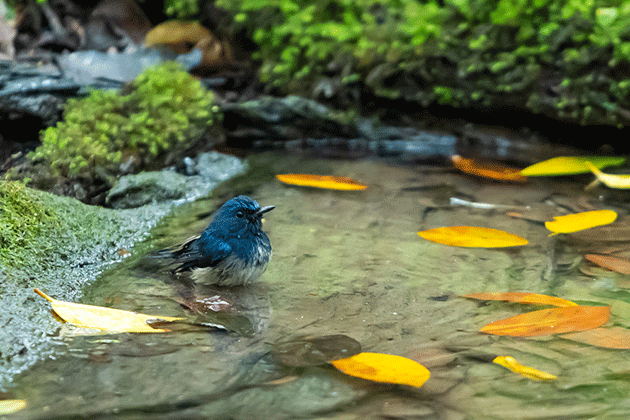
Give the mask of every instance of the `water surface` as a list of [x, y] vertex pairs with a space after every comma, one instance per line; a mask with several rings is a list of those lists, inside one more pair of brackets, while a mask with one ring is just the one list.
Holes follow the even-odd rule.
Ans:
[[[226, 324], [232, 332], [184, 328], [166, 334], [78, 336], [61, 329], [57, 354], [18, 377], [11, 397], [27, 399], [29, 406], [14, 418], [244, 419], [259, 418], [287, 419], [302, 418], [333, 419], [548, 419], [571, 418], [624, 419], [630, 417], [630, 363], [624, 350], [601, 349], [556, 337], [528, 338], [497, 337], [480, 334], [478, 329], [489, 322], [537, 308], [501, 303], [486, 304], [461, 298], [462, 294], [477, 292], [531, 291], [594, 304], [614, 304], [610, 325], [628, 326], [630, 297], [623, 287], [623, 277], [598, 271], [596, 277], [581, 273], [582, 255], [592, 244], [549, 235], [543, 224], [507, 216], [504, 210], [484, 210], [448, 205], [448, 197], [513, 206], [534, 206], [542, 212], [575, 211], [589, 205], [617, 210], [623, 219], [628, 211], [598, 203], [596, 195], [583, 193], [586, 178], [537, 179], [523, 185], [485, 181], [439, 167], [400, 165], [382, 160], [330, 161], [278, 154], [252, 156], [250, 173], [223, 186], [213, 197], [182, 206], [121, 264], [102, 275], [86, 293], [83, 302], [159, 315], [196, 317], [179, 304], [209, 297], [215, 305], [230, 305], [232, 312], [202, 319]], [[265, 216], [264, 228], [272, 241], [274, 256], [267, 272], [255, 287], [227, 289], [185, 285], [145, 256], [151, 250], [181, 242], [205, 228], [213, 211], [237, 193], [250, 195], [262, 205], [274, 204], [277, 208]], [[277, 362], [269, 353], [275, 343], [299, 337], [344, 334], [360, 342], [363, 350], [407, 356], [426, 365], [433, 375], [422, 388], [377, 384], [343, 375], [327, 365], [292, 368]], [[530, 245], [511, 249], [475, 249], [448, 247], [419, 238], [417, 231], [451, 224], [498, 228], [528, 238]], [[369, 185], [366, 191], [344, 192], [285, 186], [274, 179], [275, 172], [347, 175]], [[554, 382], [534, 382], [489, 362], [497, 355], [511, 355], [520, 362], [559, 376]]]

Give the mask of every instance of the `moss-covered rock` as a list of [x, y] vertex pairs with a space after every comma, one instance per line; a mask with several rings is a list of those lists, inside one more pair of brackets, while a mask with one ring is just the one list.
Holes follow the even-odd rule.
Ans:
[[[151, 229], [177, 205], [205, 196], [220, 182], [247, 170], [247, 164], [236, 157], [213, 152], [190, 163], [198, 169], [185, 178], [186, 185], [180, 189], [185, 193], [178, 201], [168, 200], [149, 203], [138, 208], [117, 210], [84, 204], [70, 197], [62, 197], [26, 187], [21, 183], [0, 181], [0, 308], [0, 389], [5, 389], [11, 378], [36, 362], [47, 357], [59, 348], [58, 336], [55, 332], [60, 324], [50, 315], [50, 305], [32, 292], [35, 286], [57, 299], [78, 302], [86, 285], [96, 280], [99, 275], [114, 263], [131, 254], [131, 258], [142, 258], [155, 243], [141, 241], [147, 238]], [[201, 172], [213, 173], [214, 177], [202, 176]], [[132, 277], [130, 281], [140, 280]]]
[[10, 182], [0, 180], [0, 261], [7, 266], [22, 266], [25, 251], [39, 255], [45, 251], [40, 245], [34, 242], [38, 235], [48, 230], [54, 229], [59, 224], [57, 216], [53, 208], [43, 205], [40, 199], [29, 193], [27, 188], [21, 183], [16, 181]]
[[233, 32], [246, 30], [260, 46], [256, 56], [261, 62], [261, 78], [281, 92], [349, 98], [366, 88], [379, 97], [412, 101], [425, 106], [436, 103], [459, 107], [489, 108], [499, 106], [542, 113], [563, 120], [612, 125], [630, 125], [630, 1], [524, 0], [453, 0], [420, 2], [416, 0], [333, 0], [313, 2], [308, 0], [218, 0], [217, 4], [234, 13]]
[[28, 156], [33, 160], [46, 162], [56, 176], [107, 180], [120, 174], [136, 172], [141, 169], [158, 167], [194, 146], [219, 118], [218, 107], [213, 106], [213, 94], [205, 89], [198, 80], [194, 79], [176, 63], [170, 62], [145, 70], [129, 87], [123, 94], [113, 91], [94, 91], [86, 98], [69, 100], [65, 109], [63, 121], [43, 132], [41, 146]]

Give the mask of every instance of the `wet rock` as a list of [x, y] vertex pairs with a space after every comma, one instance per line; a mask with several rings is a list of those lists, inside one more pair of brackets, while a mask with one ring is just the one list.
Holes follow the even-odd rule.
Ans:
[[169, 169], [160, 171], [145, 172], [138, 174], [122, 176], [112, 188], [106, 198], [106, 204], [110, 207], [118, 209], [135, 208], [151, 203], [157, 203], [170, 200], [176, 200], [191, 201], [209, 193], [217, 184], [245, 171], [248, 166], [238, 158], [216, 152], [202, 153], [195, 159], [188, 157], [184, 159], [185, 170], [186, 176]]
[[367, 391], [356, 388], [318, 369], [315, 369], [280, 386], [268, 388], [262, 387], [247, 389], [231, 396], [227, 399], [209, 403], [203, 407], [201, 412], [204, 417], [216, 419], [229, 417], [235, 419], [250, 419], [254, 417], [262, 418], [287, 419], [305, 418], [335, 411], [357, 400], [366, 395]]
[[221, 182], [230, 178], [230, 174], [242, 170], [242, 161], [236, 158], [230, 159], [227, 156], [217, 152], [202, 153], [195, 159], [185, 158], [184, 162], [186, 166], [186, 173], [189, 175], [198, 175], [208, 182]]
[[194, 48], [190, 53], [178, 55], [168, 51], [148, 48], [139, 49], [131, 48], [123, 52], [106, 53], [92, 50], [88, 51], [79, 51], [59, 56], [57, 60], [59, 66], [67, 77], [81, 84], [93, 84], [102, 79], [118, 82], [128, 82], [133, 80], [145, 69], [169, 60], [174, 60], [183, 65], [185, 69], [189, 70], [199, 64], [202, 58], [202, 53]]
[[[26, 64], [17, 64], [11, 61], [0, 61], [0, 120], [13, 120], [12, 133], [7, 132], [7, 137], [14, 137], [17, 133], [22, 138], [36, 139], [38, 131], [43, 127], [54, 125], [59, 119], [64, 105], [67, 98], [85, 95], [90, 87], [63, 76], [56, 67], [48, 66], [39, 67]], [[93, 82], [92, 88], [103, 89], [120, 87], [120, 84], [101, 80]], [[35, 133], [29, 135], [33, 130], [33, 118], [39, 119]]]
[[225, 103], [221, 105], [226, 127], [236, 127], [229, 132], [232, 138], [265, 139], [292, 139], [304, 137], [323, 137], [327, 136], [350, 137], [357, 134], [351, 118], [341, 113], [312, 100], [293, 95], [282, 98], [263, 96], [255, 100], [238, 103]]
[[116, 209], [131, 208], [139, 207], [146, 204], [154, 202], [161, 202], [167, 200], [179, 199], [185, 196], [186, 180], [186, 176], [170, 171], [153, 171], [136, 174], [123, 176], [114, 186], [107, 195], [106, 202], [108, 206]]

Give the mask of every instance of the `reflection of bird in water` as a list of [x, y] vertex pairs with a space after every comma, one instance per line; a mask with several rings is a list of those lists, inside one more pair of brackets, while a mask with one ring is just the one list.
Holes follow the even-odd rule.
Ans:
[[251, 336], [267, 329], [271, 311], [269, 295], [265, 287], [260, 285], [226, 288], [213, 285], [204, 285], [198, 284], [191, 287], [180, 283], [176, 288], [178, 296], [173, 299], [189, 310], [195, 317], [195, 323], [214, 325], [232, 332], [236, 332], [239, 336]]
[[173, 271], [177, 273], [192, 271], [192, 278], [202, 283], [224, 286], [246, 285], [256, 281], [266, 269], [272, 253], [270, 240], [262, 230], [262, 215], [276, 207], [272, 206], [260, 207], [257, 202], [246, 196], [240, 195], [226, 202], [216, 213], [207, 228], [198, 236], [191, 238], [177, 250], [167, 249], [158, 251], [157, 257], [174, 258], [173, 264], [177, 264]]

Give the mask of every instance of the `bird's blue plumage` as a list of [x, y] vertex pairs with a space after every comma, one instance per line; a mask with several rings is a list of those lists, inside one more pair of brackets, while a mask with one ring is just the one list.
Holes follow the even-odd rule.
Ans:
[[271, 244], [268, 237], [262, 230], [262, 215], [266, 212], [272, 210], [275, 206], [260, 207], [257, 202], [246, 196], [238, 196], [225, 203], [216, 213], [207, 228], [197, 237], [191, 238], [178, 249], [161, 251], [160, 255], [172, 258], [177, 265], [173, 271], [177, 273], [192, 271], [192, 278], [202, 282], [226, 286], [244, 285], [256, 281], [265, 270], [272, 254]]

